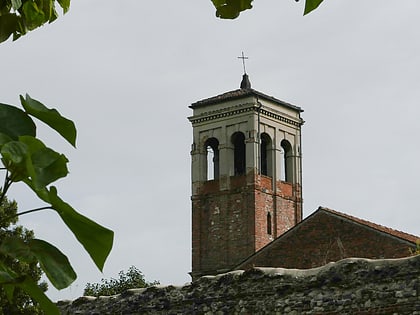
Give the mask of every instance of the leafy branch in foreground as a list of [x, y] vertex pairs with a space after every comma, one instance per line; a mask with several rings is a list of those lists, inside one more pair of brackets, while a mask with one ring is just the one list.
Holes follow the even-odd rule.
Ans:
[[[26, 229], [21, 226], [16, 226], [17, 220], [17, 203], [4, 198], [2, 203], [0, 205], [0, 218], [2, 218], [0, 225], [0, 244], [6, 238], [15, 238], [25, 242], [30, 242], [34, 237], [33, 232]], [[20, 288], [15, 289], [12, 296], [8, 299], [6, 291], [3, 287], [0, 287], [0, 314], [17, 314], [26, 315], [43, 314], [39, 305], [25, 291]], [[11, 257], [2, 255], [0, 253], [0, 261], [15, 272], [30, 277], [44, 293], [47, 289], [47, 284], [44, 282], [39, 283], [41, 277], [42, 271], [38, 265], [37, 260], [30, 263], [19, 261]]]
[[158, 285], [160, 284], [159, 281], [147, 282], [144, 277], [141, 271], [134, 266], [131, 266], [126, 273], [123, 271], [118, 272], [118, 279], [112, 278], [108, 280], [106, 279], [102, 279], [100, 284], [98, 283], [87, 283], [84, 290], [84, 296], [93, 296], [97, 297], [102, 296], [108, 296], [113, 295], [120, 294], [124, 292], [129, 289], [142, 288]]
[[54, 21], [58, 18], [58, 14], [56, 10], [57, 3], [62, 9], [64, 14], [68, 11], [70, 6], [70, 0], [0, 0], [0, 42], [6, 41], [13, 34], [13, 41], [24, 35], [29, 31], [33, 30], [47, 23], [50, 23]]
[[[56, 6], [60, 6], [64, 14], [70, 9], [70, 0], [0, 0], [0, 43], [5, 41], [12, 35], [14, 40], [43, 25], [55, 21], [58, 17]], [[216, 16], [223, 19], [234, 19], [238, 17], [241, 12], [252, 8], [252, 4], [253, 0], [211, 0], [216, 9]], [[316, 9], [324, 0], [305, 0], [305, 4], [304, 15], [305, 15]], [[294, 0], [297, 2], [300, 0]]]
[[[238, 17], [242, 11], [252, 8], [252, 4], [253, 0], [211, 0], [216, 9], [216, 16], [223, 19], [234, 19]], [[305, 4], [304, 15], [305, 15], [316, 9], [324, 0], [305, 0]], [[297, 2], [300, 0], [294, 0]]]
[[[55, 181], [66, 176], [68, 172], [67, 165], [68, 161], [65, 156], [46, 146], [41, 140], [36, 137], [36, 126], [31, 116], [40, 120], [56, 131], [75, 148], [76, 142], [76, 130], [73, 122], [60, 115], [57, 110], [48, 108], [38, 101], [28, 95], [20, 97], [23, 110], [11, 105], [0, 104], [0, 150], [1, 160], [4, 166], [5, 176], [3, 187], [0, 188], [0, 204], [5, 200], [7, 192], [11, 185], [17, 182], [24, 182], [47, 206], [26, 211], [20, 214], [38, 211], [45, 209], [51, 209], [55, 211], [89, 254], [96, 265], [101, 271], [113, 245], [113, 232], [80, 214], [67, 203], [59, 197], [56, 187], [51, 185]], [[3, 239], [0, 244], [0, 255], [26, 263], [39, 262], [40, 266], [52, 284], [58, 289], [66, 288], [76, 279], [76, 275], [67, 258], [60, 250], [48, 242], [37, 239], [22, 240], [16, 237], [11, 236]], [[31, 278], [8, 267], [0, 257], [0, 284], [11, 298], [16, 288], [21, 288], [37, 301], [47, 314], [59, 314], [58, 310]], [[11, 218], [1, 216], [0, 222]]]

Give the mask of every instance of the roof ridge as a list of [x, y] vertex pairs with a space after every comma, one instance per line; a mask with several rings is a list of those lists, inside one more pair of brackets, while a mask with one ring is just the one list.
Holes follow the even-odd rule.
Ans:
[[416, 241], [420, 240], [420, 237], [415, 235], [411, 234], [398, 230], [379, 224], [363, 219], [344, 213], [340, 212], [336, 210], [325, 207], [320, 206], [317, 210], [322, 210], [331, 213], [345, 218], [360, 224], [365, 225], [377, 230], [399, 238], [415, 243]]

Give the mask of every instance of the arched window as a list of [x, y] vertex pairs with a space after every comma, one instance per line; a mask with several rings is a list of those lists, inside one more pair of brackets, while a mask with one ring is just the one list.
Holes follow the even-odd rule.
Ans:
[[245, 138], [244, 134], [240, 132], [237, 132], [232, 135], [232, 142], [234, 146], [234, 175], [236, 176], [245, 175], [246, 171], [246, 162], [245, 157], [246, 159], [245, 150]]
[[261, 136], [260, 157], [260, 171], [262, 175], [269, 176], [271, 175], [271, 151], [270, 153], [271, 147], [271, 139], [269, 135], [265, 133], [262, 133]]
[[209, 138], [205, 143], [206, 156], [207, 164], [207, 180], [215, 180], [219, 178], [219, 148], [218, 150], [219, 143], [217, 139], [215, 138]]
[[293, 160], [292, 147], [290, 143], [286, 140], [285, 139], [281, 141], [281, 146], [283, 150], [284, 158], [284, 173], [283, 171], [284, 176], [284, 178], [282, 174], [282, 178], [284, 181], [292, 183], [293, 181]]
[[267, 214], [267, 233], [268, 235], [272, 235], [272, 221], [271, 214], [269, 211]]

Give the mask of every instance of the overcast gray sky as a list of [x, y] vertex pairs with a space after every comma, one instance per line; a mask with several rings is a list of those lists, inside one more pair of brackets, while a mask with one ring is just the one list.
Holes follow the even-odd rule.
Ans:
[[[70, 288], [58, 292], [51, 287], [47, 294], [54, 300], [73, 298], [81, 295], [86, 282], [99, 282], [101, 278], [115, 277], [119, 271], [134, 265], [144, 272], [148, 280], [159, 280], [164, 284], [183, 284], [189, 280], [191, 250], [190, 191], [190, 151], [192, 129], [186, 117], [192, 114], [189, 107], [192, 102], [238, 88], [242, 76], [241, 50], [249, 57], [247, 68], [253, 88], [303, 108], [303, 169], [304, 217], [308, 216], [321, 205], [419, 236], [419, 209], [420, 147], [418, 143], [420, 105], [420, 2], [416, 0], [395, 1], [327, 0], [312, 14], [302, 17], [303, 3], [290, 0], [255, 1], [253, 9], [242, 14], [236, 21], [217, 20], [210, 0], [162, 1], [127, 0], [123, 1], [73, 0], [70, 12], [55, 22], [31, 33], [15, 42], [2, 43], [0, 47], [0, 103], [19, 104], [19, 94], [28, 93], [75, 121], [78, 129], [78, 147], [75, 151], [57, 136], [43, 128], [38, 131], [47, 144], [69, 156], [71, 175], [57, 183], [61, 197], [81, 212], [115, 231], [115, 244], [102, 275], [54, 212], [27, 215], [21, 222], [35, 231], [37, 237], [50, 241], [68, 255], [79, 277]], [[16, 184], [9, 196], [18, 199], [20, 211], [43, 205], [25, 188]]]

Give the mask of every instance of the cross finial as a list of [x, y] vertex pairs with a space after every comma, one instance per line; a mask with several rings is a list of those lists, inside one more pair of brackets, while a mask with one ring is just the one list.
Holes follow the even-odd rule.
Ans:
[[236, 58], [241, 59], [242, 59], [243, 66], [244, 72], [244, 74], [246, 74], [245, 61], [245, 59], [249, 59], [248, 57], [244, 56], [244, 52], [241, 53], [243, 54], [239, 57]]

